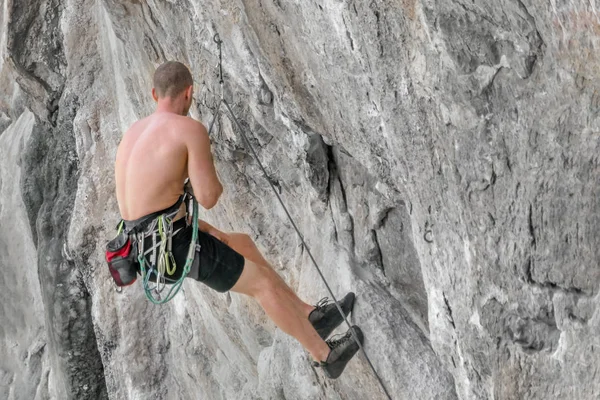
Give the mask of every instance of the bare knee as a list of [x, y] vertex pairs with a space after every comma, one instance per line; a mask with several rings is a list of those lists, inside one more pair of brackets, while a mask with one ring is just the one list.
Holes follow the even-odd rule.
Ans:
[[231, 289], [232, 291], [244, 294], [256, 298], [260, 293], [264, 292], [266, 288], [270, 286], [268, 273], [265, 269], [265, 267], [252, 261], [245, 257], [245, 261], [241, 276], [240, 276], [235, 284]]
[[259, 273], [258, 273], [254, 290], [253, 297], [270, 296], [277, 295], [281, 290], [281, 281], [277, 274], [270, 267], [266, 265], [262, 265], [258, 264], [257, 267]]

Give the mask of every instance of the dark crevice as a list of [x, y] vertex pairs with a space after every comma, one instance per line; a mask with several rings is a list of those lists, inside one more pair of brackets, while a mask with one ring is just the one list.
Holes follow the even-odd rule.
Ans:
[[380, 57], [384, 57], [384, 48], [382, 40], [382, 34], [380, 24], [380, 15], [378, 11], [374, 11], [377, 21], [377, 37], [379, 41], [379, 53]]
[[548, 280], [544, 281], [534, 281], [534, 285], [554, 291], [559, 291], [565, 293], [571, 294], [577, 296], [587, 297], [591, 297], [593, 293], [589, 293], [578, 287], [572, 286], [564, 286]]
[[444, 292], [443, 294], [444, 302], [448, 313], [449, 321], [454, 329], [456, 330], [456, 328], [455, 321], [454, 321], [452, 309], [446, 296]]
[[535, 230], [533, 222], [533, 218], [532, 213], [533, 215], [532, 209], [532, 205], [530, 202], [529, 206], [528, 217], [528, 227], [531, 243], [534, 248], [536, 248], [537, 243], [535, 234]]
[[329, 146], [325, 144], [321, 135], [313, 132], [312, 130], [304, 130], [308, 138], [308, 147], [306, 150], [306, 155], [307, 177], [311, 185], [316, 191], [320, 200], [324, 202], [328, 201], [330, 188], [329, 167]]
[[532, 258], [528, 257], [525, 262], [523, 268], [523, 278], [526, 283], [532, 286], [537, 287], [541, 289], [546, 289], [552, 291], [552, 292], [557, 291], [570, 294], [577, 296], [588, 297], [592, 295], [592, 293], [589, 293], [578, 287], [572, 286], [564, 286], [548, 280], [542, 281], [535, 279], [533, 275], [534, 264]]
[[377, 266], [377, 267], [383, 271], [384, 275], [386, 275], [386, 271], [385, 266], [383, 262], [383, 259], [380, 245], [378, 239], [376, 230], [371, 230], [371, 232], [375, 246], [373, 250], [373, 260]]
[[[333, 230], [333, 241], [337, 243], [339, 242], [339, 238], [338, 233], [337, 226], [333, 217], [333, 214], [331, 218], [331, 219]], [[332, 210], [331, 207], [331, 203], [329, 203], [329, 209]]]
[[353, 52], [355, 48], [354, 47], [354, 42], [352, 37], [349, 31], [350, 30], [346, 30], [346, 34], [350, 42], [351, 49]]
[[[329, 207], [331, 211], [332, 225], [334, 231], [333, 233], [335, 242], [339, 242], [339, 237], [337, 225], [335, 222], [331, 199], [333, 191], [333, 186], [335, 182], [339, 180], [337, 169], [333, 153], [333, 146], [325, 144], [326, 154], [328, 166], [328, 180], [326, 196]], [[341, 188], [341, 182], [340, 185]], [[344, 201], [345, 204], [345, 198]]]
[[512, 163], [510, 157], [510, 152], [508, 146], [504, 137], [502, 137], [502, 141], [505, 157], [505, 163], [507, 168], [510, 174], [511, 173], [512, 175]]
[[[348, 239], [350, 248], [354, 248], [355, 244], [354, 222], [351, 215], [348, 212], [348, 202], [346, 190], [340, 173], [336, 152], [342, 151], [339, 147], [335, 147], [325, 144], [326, 156], [327, 160], [329, 181], [327, 187], [327, 201], [331, 204], [335, 186], [339, 187], [340, 205], [340, 212], [344, 217], [349, 218], [351, 227], [347, 234], [351, 235]], [[338, 227], [334, 220], [333, 224], [335, 231], [335, 239], [337, 242], [341, 233], [337, 231]], [[331, 218], [334, 218], [333, 213]]]
[[327, 198], [330, 203], [333, 183], [335, 179], [338, 179], [337, 174], [337, 170], [334, 158], [333, 151], [333, 146], [325, 144], [326, 154], [328, 165], [329, 176], [327, 188]]
[[[377, 220], [376, 229], [377, 229], [385, 225], [386, 222], [390, 213], [396, 209], [395, 207], [390, 207], [383, 210], [380, 214], [378, 222]], [[400, 204], [403, 205], [404, 207], [404, 204]]]
[[341, 194], [342, 196], [342, 200], [345, 206], [347, 212], [348, 206], [347, 196], [344, 184], [341, 178], [342, 177], [338, 175], [338, 180], [340, 187]]
[[345, 206], [346, 211], [348, 206], [346, 191], [340, 175], [335, 155], [333, 150], [333, 146], [327, 146], [327, 156], [329, 161], [330, 173], [330, 183], [332, 179], [336, 179], [339, 183], [341, 193], [344, 206]]
[[351, 49], [353, 52], [354, 50], [354, 41], [350, 32], [345, 18], [343, 18], [344, 25], [346, 29], [346, 35], [350, 43]]

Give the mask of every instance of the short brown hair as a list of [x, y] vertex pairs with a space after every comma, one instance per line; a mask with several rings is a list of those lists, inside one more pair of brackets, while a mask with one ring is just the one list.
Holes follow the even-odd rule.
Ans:
[[162, 98], [167, 97], [173, 97], [179, 94], [189, 87], [193, 85], [193, 78], [188, 68], [182, 63], [175, 61], [167, 61], [159, 66], [154, 73], [153, 83], [158, 97]]

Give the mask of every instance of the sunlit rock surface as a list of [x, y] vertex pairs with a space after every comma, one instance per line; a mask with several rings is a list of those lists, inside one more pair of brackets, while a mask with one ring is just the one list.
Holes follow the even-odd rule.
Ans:
[[[290, 209], [337, 296], [352, 289], [358, 296], [352, 320], [366, 332], [365, 348], [393, 399], [595, 399], [600, 397], [600, 79], [600, 3], [517, 0], [277, 1], [0, 0], [0, 373], [0, 398], [12, 399], [385, 399], [363, 355], [353, 360], [339, 380], [327, 380], [299, 344], [276, 328], [252, 300], [233, 294], [218, 294], [191, 280], [171, 304], [159, 307], [148, 304], [139, 285], [116, 294], [103, 260], [103, 246], [118, 220], [112, 166], [121, 134], [136, 120], [153, 112], [150, 92], [153, 70], [164, 60], [180, 60], [191, 67], [197, 84], [192, 115], [208, 124], [220, 99], [215, 32], [223, 41], [224, 94], [248, 131], [269, 174]], [[299, 296], [314, 304], [328, 293], [232, 121], [221, 115], [212, 134], [213, 150], [225, 191], [219, 206], [202, 216], [222, 229], [248, 232]]]

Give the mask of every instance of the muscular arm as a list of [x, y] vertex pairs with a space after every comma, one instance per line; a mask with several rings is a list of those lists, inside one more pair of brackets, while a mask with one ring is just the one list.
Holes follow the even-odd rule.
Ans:
[[217, 176], [211, 151], [209, 137], [205, 127], [197, 121], [193, 121], [192, 126], [187, 145], [188, 149], [188, 173], [192, 187], [198, 203], [207, 209], [214, 207], [223, 191], [223, 188]]

